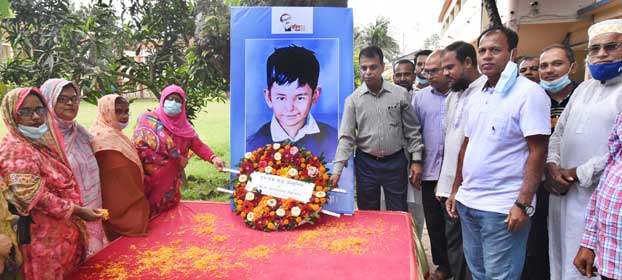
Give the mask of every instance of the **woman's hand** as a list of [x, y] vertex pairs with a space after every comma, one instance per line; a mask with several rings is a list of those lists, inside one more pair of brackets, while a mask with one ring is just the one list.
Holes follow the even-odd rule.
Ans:
[[[8, 236], [4, 234], [0, 234], [0, 258], [4, 258], [8, 257], [11, 251], [11, 249], [13, 245], [12, 241], [9, 236]], [[1, 274], [1, 270], [0, 272]]]
[[103, 215], [100, 211], [92, 208], [83, 207], [76, 205], [74, 205], [73, 214], [81, 218], [86, 221], [93, 221], [101, 219]]
[[220, 171], [221, 171], [225, 168], [227, 168], [226, 164], [223, 160], [218, 157], [214, 157], [212, 160], [213, 165]]

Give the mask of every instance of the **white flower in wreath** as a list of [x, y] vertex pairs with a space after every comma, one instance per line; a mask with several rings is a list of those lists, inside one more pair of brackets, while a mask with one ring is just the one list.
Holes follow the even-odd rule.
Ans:
[[296, 176], [297, 174], [298, 176], [298, 171], [294, 168], [290, 168], [288, 172], [288, 174], [292, 177]]
[[276, 150], [277, 150], [282, 146], [278, 143], [274, 143], [273, 145], [273, 149]]
[[282, 159], [282, 157], [281, 153], [278, 153], [278, 152], [274, 154], [274, 159], [278, 161]]
[[245, 159], [250, 159], [252, 157], [252, 153], [250, 152], [246, 152], [244, 156]]
[[286, 212], [284, 209], [280, 208], [276, 210], [276, 215], [280, 217], [281, 217], [285, 216]]
[[307, 172], [308, 176], [312, 178], [316, 177], [319, 173], [319, 171], [317, 167], [313, 166], [308, 166], [307, 168]]
[[266, 166], [265, 169], [265, 173], [269, 174], [272, 173], [273, 169], [271, 166]]
[[253, 212], [249, 212], [246, 217], [248, 221], [251, 221], [251, 223], [254, 219], [254, 214]]
[[301, 209], [298, 207], [296, 206], [291, 209], [292, 216], [297, 217], [301, 214]]
[[250, 201], [254, 200], [255, 197], [253, 192], [247, 192], [245, 196], [245, 200], [249, 200]]
[[268, 201], [266, 202], [268, 206], [272, 207], [276, 206], [277, 202], [275, 199], [268, 199], [270, 200], [266, 200]]
[[242, 183], [246, 182], [248, 179], [247, 175], [243, 174], [239, 176], [238, 180]]
[[317, 191], [315, 195], [318, 198], [322, 198], [326, 197], [326, 193], [323, 191]]

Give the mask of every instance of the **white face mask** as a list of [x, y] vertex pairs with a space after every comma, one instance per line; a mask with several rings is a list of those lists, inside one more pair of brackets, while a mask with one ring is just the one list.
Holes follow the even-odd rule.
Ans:
[[181, 113], [182, 111], [182, 104], [178, 102], [171, 100], [165, 100], [164, 104], [163, 105], [163, 109], [166, 115], [173, 117]]
[[126, 128], [128, 126], [129, 122], [119, 122], [120, 129], [122, 130]]
[[518, 65], [511, 60], [513, 52], [512, 50], [510, 54], [510, 59], [502, 72], [499, 79], [496, 84], [494, 92], [496, 93], [507, 94], [511, 89], [516, 81], [518, 77]]
[[18, 130], [25, 136], [31, 139], [36, 140], [40, 139], [49, 129], [46, 123], [44, 123], [38, 127], [25, 126], [20, 124], [18, 124]]

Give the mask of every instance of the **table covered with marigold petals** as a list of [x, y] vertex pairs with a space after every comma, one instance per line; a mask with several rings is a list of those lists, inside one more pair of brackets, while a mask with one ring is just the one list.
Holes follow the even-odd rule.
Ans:
[[418, 257], [416, 252], [422, 252], [414, 232], [410, 214], [400, 212], [358, 211], [354, 215], [338, 218], [324, 216], [318, 224], [302, 226], [293, 231], [277, 232], [264, 232], [248, 228], [231, 210], [228, 203], [184, 201], [178, 207], [153, 219], [147, 237], [123, 237], [111, 243], [80, 266], [68, 279], [422, 279], [427, 270], [425, 256]]

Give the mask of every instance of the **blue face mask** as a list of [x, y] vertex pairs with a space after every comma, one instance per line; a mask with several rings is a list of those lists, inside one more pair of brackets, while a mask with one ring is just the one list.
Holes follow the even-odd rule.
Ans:
[[22, 124], [18, 125], [18, 130], [25, 136], [31, 139], [36, 140], [40, 139], [45, 133], [49, 130], [47, 124], [46, 125], [45, 123], [38, 127], [33, 127], [21, 125]]
[[171, 116], [175, 116], [182, 112], [182, 104], [175, 101], [169, 100], [165, 100], [163, 107], [163, 109], [166, 115]]
[[500, 76], [500, 77], [495, 86], [494, 92], [496, 93], [507, 94], [511, 89], [515, 83], [517, 79], [518, 75], [518, 65], [510, 60], [506, 65]]
[[567, 85], [571, 83], [571, 81], [569, 78], [568, 73], [557, 79], [552, 81], [547, 81], [541, 80], [540, 83], [541, 87], [545, 89], [547, 91], [552, 93], [556, 93], [560, 91], [566, 87]]
[[129, 122], [119, 122], [120, 129], [122, 130], [126, 128], [128, 126]]
[[593, 64], [587, 63], [591, 74], [596, 80], [603, 81], [609, 80], [618, 76], [622, 73], [622, 59], [614, 62], [601, 64]]
[[416, 83], [419, 84], [424, 85], [426, 85], [430, 82], [426, 79], [420, 78], [418, 75], [416, 78]]

